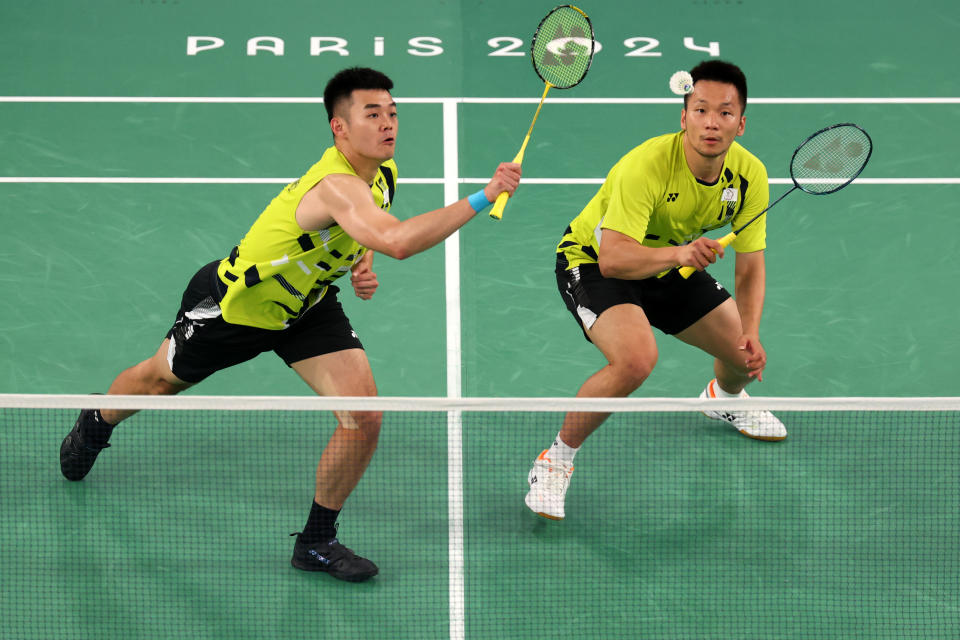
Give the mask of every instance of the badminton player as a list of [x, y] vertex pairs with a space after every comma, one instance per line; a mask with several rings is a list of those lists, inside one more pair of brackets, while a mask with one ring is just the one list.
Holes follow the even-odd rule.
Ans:
[[[389, 213], [396, 192], [397, 168], [393, 158], [397, 142], [398, 120], [390, 78], [372, 69], [350, 68], [335, 75], [325, 87], [324, 102], [334, 143], [301, 178], [282, 189], [229, 254], [202, 267], [187, 285], [176, 321], [153, 356], [122, 372], [109, 387], [108, 394], [176, 394], [218, 371], [273, 350], [318, 394], [336, 396], [374, 396], [377, 390], [367, 356], [338, 299], [337, 280], [348, 273], [356, 296], [371, 299], [379, 285], [372, 264], [374, 251], [400, 260], [436, 245], [488, 206], [502, 192], [513, 193], [520, 181], [520, 165], [502, 163], [484, 189], [454, 204], [401, 221]], [[364, 581], [379, 572], [375, 564], [351, 551], [338, 541], [335, 523], [343, 505], [365, 471], [377, 445], [382, 415], [377, 412], [344, 411], [336, 413], [337, 425], [318, 463], [313, 503], [304, 529], [297, 534], [292, 562], [299, 569], [324, 572], [347, 581]], [[61, 445], [61, 473], [70, 480], [83, 480], [110, 438], [113, 428], [135, 411], [84, 410]]]
[[[692, 69], [693, 91], [686, 96], [681, 115], [681, 131], [653, 138], [630, 151], [611, 169], [599, 191], [567, 228], [556, 252], [556, 273], [560, 294], [583, 333], [604, 355], [608, 362], [579, 388], [578, 397], [626, 397], [640, 387], [656, 366], [658, 352], [653, 327], [713, 356], [713, 374], [700, 397], [725, 398], [746, 397], [745, 386], [761, 377], [767, 358], [759, 336], [765, 286], [765, 216], [742, 232], [731, 245], [736, 252], [735, 299], [703, 269], [725, 254], [722, 245], [702, 235], [709, 230], [744, 222], [765, 209], [769, 200], [767, 173], [763, 164], [734, 140], [744, 133], [747, 90], [745, 75], [734, 64], [712, 59]], [[568, 413], [553, 444], [537, 457], [528, 476], [527, 506], [539, 515], [556, 520], [565, 518], [564, 502], [578, 449], [609, 413]], [[710, 411], [706, 415], [729, 423], [745, 436], [763, 440], [782, 440], [787, 436], [783, 423], [766, 411]], [[684, 265], [698, 270], [686, 281], [675, 269]]]

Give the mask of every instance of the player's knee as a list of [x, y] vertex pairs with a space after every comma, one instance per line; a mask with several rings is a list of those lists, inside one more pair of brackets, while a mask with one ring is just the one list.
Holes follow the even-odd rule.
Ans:
[[379, 435], [382, 423], [382, 412], [374, 412], [360, 412], [360, 417], [358, 421], [360, 428], [369, 440], [376, 440]]
[[728, 375], [747, 378], [750, 370], [743, 362], [720, 360], [721, 363], [727, 371]]
[[617, 362], [615, 366], [618, 372], [618, 376], [625, 386], [631, 388], [630, 390], [636, 389], [642, 385], [652, 372], [656, 362], [656, 357], [652, 358], [637, 356], [632, 356]]
[[382, 423], [382, 412], [370, 411], [351, 411], [339, 416], [339, 426], [356, 435], [358, 439], [375, 442], [378, 438]]
[[177, 384], [173, 383], [161, 378], [156, 378], [153, 382], [149, 390], [149, 395], [176, 395], [190, 386], [191, 385]]

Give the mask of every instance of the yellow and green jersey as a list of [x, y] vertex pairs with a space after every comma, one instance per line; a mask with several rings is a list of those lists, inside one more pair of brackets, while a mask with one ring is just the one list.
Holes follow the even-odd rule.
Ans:
[[[610, 170], [601, 188], [569, 226], [556, 251], [563, 254], [570, 268], [583, 264], [598, 262], [602, 228], [618, 231], [649, 247], [679, 246], [691, 242], [708, 231], [730, 224], [736, 229], [768, 206], [769, 193], [767, 172], [762, 162], [735, 141], [728, 150], [719, 180], [714, 184], [705, 184], [694, 177], [686, 162], [682, 131], [652, 138], [630, 151]], [[730, 245], [738, 252], [754, 252], [765, 248], [765, 215], [741, 232]]]
[[[317, 231], [304, 231], [296, 221], [296, 210], [303, 196], [326, 176], [333, 174], [357, 175], [350, 163], [336, 147], [329, 147], [318, 161], [298, 180], [286, 186], [263, 211], [240, 243], [218, 267], [218, 275], [227, 288], [220, 305], [224, 319], [230, 323], [268, 329], [283, 329], [323, 296], [331, 283], [348, 272], [367, 250], [336, 225]], [[388, 212], [395, 192], [397, 169], [394, 160], [388, 160], [380, 168], [371, 187], [371, 192], [376, 205]]]

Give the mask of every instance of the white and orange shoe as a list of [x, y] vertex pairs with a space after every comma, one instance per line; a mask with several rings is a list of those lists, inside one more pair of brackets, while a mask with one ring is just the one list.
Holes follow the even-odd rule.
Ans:
[[565, 518], [564, 501], [574, 467], [563, 463], [554, 463], [547, 456], [548, 450], [544, 450], [536, 459], [531, 470], [528, 475], [528, 483], [530, 487], [525, 499], [525, 503], [532, 511], [545, 518], [556, 520], [561, 520]]
[[[787, 438], [787, 432], [783, 423], [770, 412], [754, 410], [750, 411], [704, 411], [703, 413], [708, 417], [726, 422], [735, 428], [742, 434], [750, 438], [767, 441], [779, 441]], [[708, 384], [705, 390], [700, 394], [699, 398], [718, 398], [717, 389], [717, 382], [714, 378]], [[740, 392], [739, 397], [744, 398], [749, 397], [745, 390]]]

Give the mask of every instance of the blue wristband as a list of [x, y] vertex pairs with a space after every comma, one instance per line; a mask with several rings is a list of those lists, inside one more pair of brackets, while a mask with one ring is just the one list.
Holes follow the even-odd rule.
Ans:
[[482, 189], [468, 197], [468, 201], [471, 207], [478, 213], [492, 204], [492, 202], [488, 200], [483, 189]]

